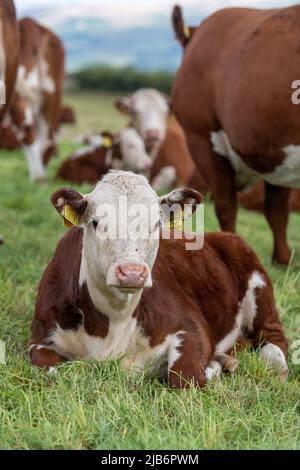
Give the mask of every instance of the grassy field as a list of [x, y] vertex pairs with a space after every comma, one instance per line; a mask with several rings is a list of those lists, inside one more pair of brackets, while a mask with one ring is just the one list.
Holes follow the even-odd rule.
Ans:
[[[70, 95], [66, 101], [74, 105], [80, 114], [80, 121], [75, 129], [63, 131], [59, 157], [51, 162], [49, 169], [49, 184], [36, 185], [28, 181], [25, 160], [20, 152], [0, 154], [0, 232], [5, 236], [6, 244], [0, 248], [0, 339], [6, 343], [7, 365], [0, 365], [0, 448], [7, 449], [269, 449], [300, 449], [300, 367], [290, 363], [290, 379], [283, 384], [263, 366], [255, 353], [245, 352], [240, 354], [240, 367], [234, 376], [224, 375], [201, 391], [194, 389], [182, 392], [170, 390], [159, 382], [142, 376], [129, 377], [122, 370], [117, 360], [104, 363], [88, 362], [74, 362], [60, 366], [58, 374], [50, 376], [32, 367], [28, 361], [27, 351], [37, 287], [43, 271], [65, 229], [49, 202], [50, 195], [62, 184], [53, 179], [59, 163], [76, 147], [72, 140], [78, 131], [93, 129], [118, 129], [125, 121], [111, 108], [112, 96], [86, 94], [79, 97]], [[290, 342], [300, 339], [300, 215], [293, 214], [290, 221], [289, 238], [295, 254], [293, 263], [288, 271], [271, 265], [271, 235], [263, 216], [240, 210], [238, 232], [256, 249], [274, 282], [277, 301]], [[206, 203], [206, 231], [217, 230], [217, 224], [212, 205]], [[87, 185], [81, 191], [90, 190]]]

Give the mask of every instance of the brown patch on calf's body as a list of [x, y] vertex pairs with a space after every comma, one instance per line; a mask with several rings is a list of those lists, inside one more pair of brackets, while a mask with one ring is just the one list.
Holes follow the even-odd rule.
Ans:
[[[89, 148], [78, 157], [75, 153], [63, 162], [57, 173], [57, 177], [77, 184], [81, 184], [85, 182], [90, 183], [97, 183], [108, 171], [112, 169], [112, 160], [116, 161], [117, 160], [121, 162], [122, 158], [121, 152], [119, 144], [112, 144], [110, 150], [103, 146]], [[103, 136], [108, 136], [111, 138], [112, 134], [104, 133]], [[107, 158], [109, 152], [111, 152], [109, 162]]]
[[[261, 10], [241, 8], [231, 8], [219, 11], [208, 18], [198, 27], [185, 51], [181, 67], [174, 82], [172, 98], [172, 109], [186, 133], [190, 151], [195, 162], [212, 192], [221, 226], [224, 230], [234, 230], [236, 215], [236, 188], [234, 189], [235, 172], [223, 182], [223, 189], [220, 194], [219, 188], [222, 180], [222, 163], [216, 161], [216, 156], [212, 142], [212, 134], [224, 130], [229, 138], [232, 148], [236, 149], [242, 160], [253, 169], [260, 173], [262, 180], [267, 174], [274, 172], [287, 158], [283, 150], [291, 145], [299, 145], [300, 128], [298, 107], [292, 103], [292, 84], [298, 75], [299, 65], [298, 41], [300, 24], [300, 7], [297, 5], [289, 8], [268, 10]], [[283, 204], [280, 209], [280, 224], [272, 224], [273, 216], [268, 218], [275, 239], [274, 257], [278, 262], [287, 264], [288, 256], [277, 256], [287, 245], [285, 229], [289, 204]], [[284, 240], [282, 248], [277, 240]]]
[[[265, 271], [253, 251], [239, 238], [230, 234], [210, 234], [205, 237], [204, 249], [196, 252], [185, 251], [185, 240], [162, 240], [153, 272], [153, 287], [145, 290], [133, 315], [137, 322], [137, 328], [153, 350], [160, 345], [171, 335], [176, 335], [178, 342], [177, 346], [173, 351], [174, 362], [169, 357], [169, 382], [171, 386], [184, 388], [192, 381], [200, 387], [206, 383], [205, 371], [209, 363], [214, 357], [214, 351], [218, 343], [231, 332], [234, 327], [241, 303], [245, 296], [251, 276], [256, 272], [261, 275], [265, 283], [265, 287], [257, 289], [257, 313], [250, 338], [253, 345], [257, 346], [261, 341], [272, 342], [280, 347], [286, 356], [287, 351], [286, 342], [275, 306], [271, 284]], [[86, 284], [79, 286], [79, 276], [82, 253], [83, 229], [73, 228], [59, 243], [53, 258], [46, 270], [39, 287], [35, 315], [32, 325], [32, 344], [45, 345], [57, 354], [53, 338], [53, 334], [58, 326], [65, 331], [77, 331], [80, 326], [92, 338], [105, 339], [110, 331], [111, 319], [103, 312], [98, 311], [93, 304]], [[44, 349], [34, 351], [33, 363], [40, 366], [48, 366], [48, 360], [44, 355]], [[58, 358], [52, 356], [53, 361]]]

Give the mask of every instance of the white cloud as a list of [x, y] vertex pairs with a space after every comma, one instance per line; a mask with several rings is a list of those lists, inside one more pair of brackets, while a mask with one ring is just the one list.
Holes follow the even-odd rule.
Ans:
[[[43, 15], [42, 11], [38, 11], [39, 19], [50, 25], [60, 22], [65, 18], [80, 18], [83, 16], [88, 16], [97, 17], [107, 21], [114, 27], [125, 28], [136, 25], [143, 25], [150, 24], [156, 21], [159, 15], [168, 16], [176, 0], [25, 0], [15, 0], [20, 16], [34, 8], [38, 9], [43, 8], [47, 8], [47, 12]], [[285, 6], [290, 4], [291, 0], [201, 0], [177, 0], [185, 8], [191, 10], [200, 16], [206, 16], [219, 9], [231, 6], [244, 6], [266, 8], [274, 6]]]

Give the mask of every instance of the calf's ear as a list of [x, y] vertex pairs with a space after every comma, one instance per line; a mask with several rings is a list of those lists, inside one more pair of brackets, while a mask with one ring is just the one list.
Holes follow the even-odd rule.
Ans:
[[119, 97], [114, 101], [114, 105], [117, 110], [123, 114], [129, 115], [131, 110], [131, 98], [129, 97]]
[[64, 221], [64, 225], [67, 227], [71, 227], [84, 223], [84, 217], [88, 204], [87, 199], [80, 193], [73, 189], [64, 188], [57, 191], [52, 195], [51, 200], [52, 204]]
[[187, 205], [191, 205], [196, 209], [198, 205], [203, 202], [203, 198], [202, 194], [195, 190], [188, 188], [179, 188], [174, 190], [170, 193], [160, 197], [160, 204], [166, 204], [170, 206], [175, 205], [173, 204], [178, 204], [182, 206]]
[[194, 213], [197, 209], [199, 205], [203, 202], [203, 197], [198, 191], [188, 188], [179, 188], [166, 195], [161, 197], [159, 200], [161, 208], [162, 217], [164, 224], [171, 228], [179, 227], [183, 225], [184, 221], [190, 218]]

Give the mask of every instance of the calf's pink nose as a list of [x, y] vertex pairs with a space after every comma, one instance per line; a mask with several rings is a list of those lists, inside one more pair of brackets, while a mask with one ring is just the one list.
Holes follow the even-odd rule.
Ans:
[[146, 267], [142, 265], [136, 264], [128, 264], [126, 265], [118, 266], [115, 272], [117, 279], [119, 282], [120, 287], [127, 288], [143, 288], [148, 275]]

